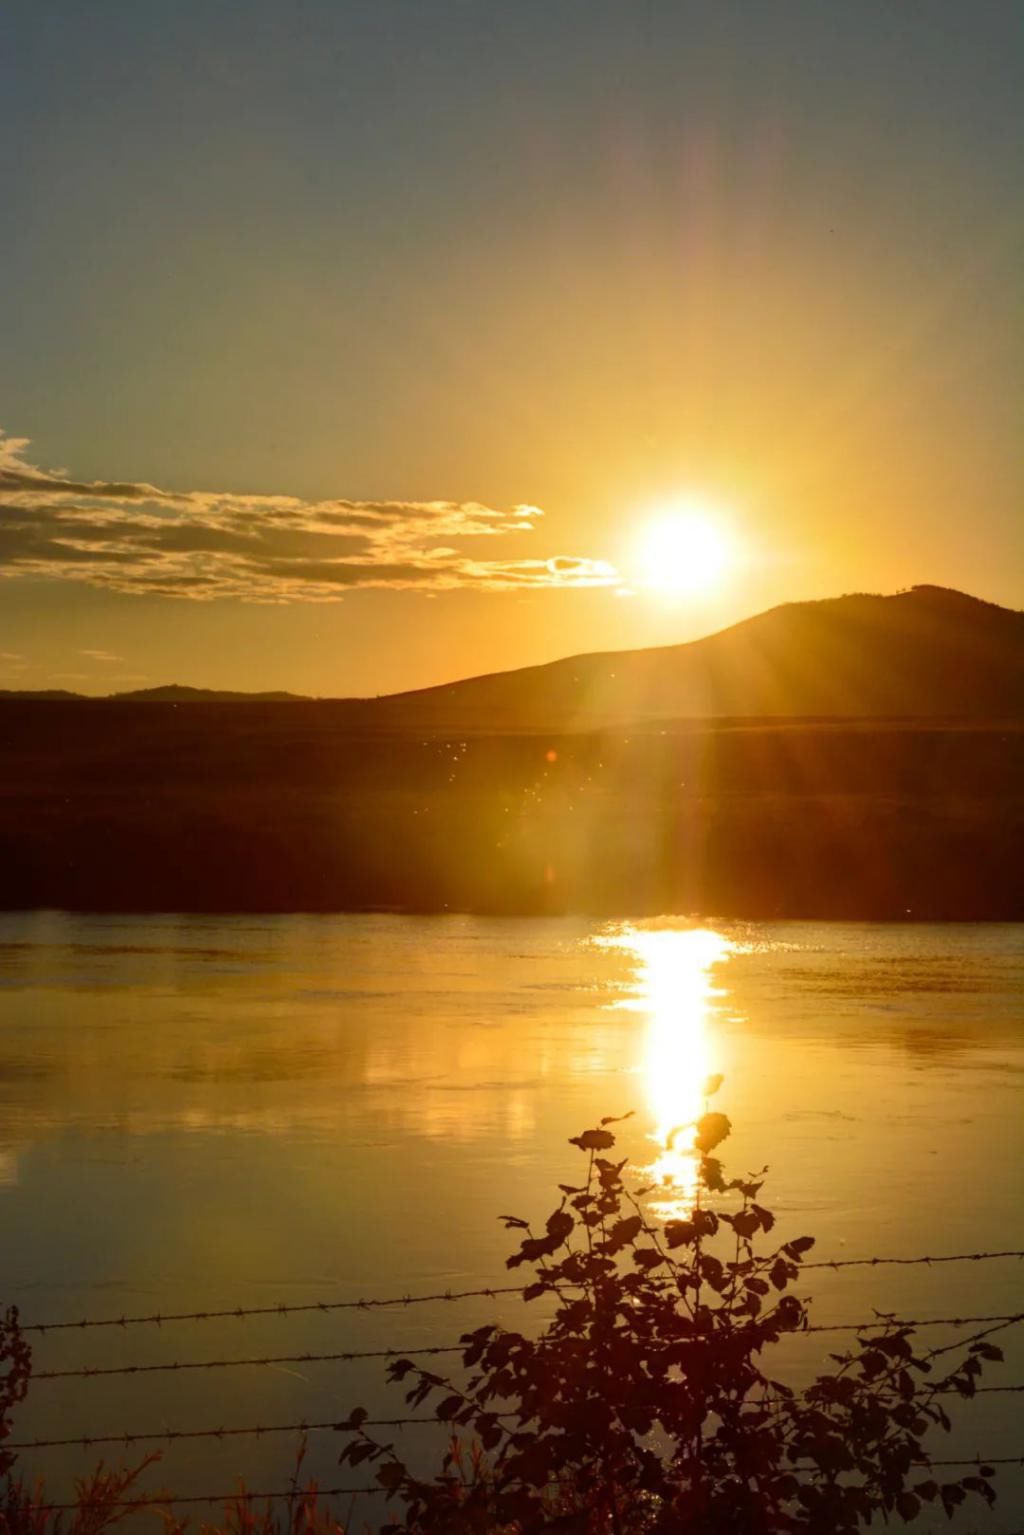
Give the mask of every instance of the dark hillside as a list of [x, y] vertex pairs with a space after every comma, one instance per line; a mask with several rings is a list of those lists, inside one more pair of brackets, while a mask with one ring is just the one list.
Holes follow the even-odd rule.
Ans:
[[367, 718], [447, 729], [587, 729], [642, 720], [747, 716], [1024, 717], [1024, 614], [941, 588], [918, 587], [892, 597], [862, 595], [782, 606], [696, 642], [647, 650], [586, 655], [366, 703]]

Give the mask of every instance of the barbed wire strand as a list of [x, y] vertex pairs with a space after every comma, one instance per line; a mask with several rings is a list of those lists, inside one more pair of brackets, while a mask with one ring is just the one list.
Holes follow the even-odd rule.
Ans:
[[[960, 1327], [981, 1323], [994, 1323], [1003, 1327], [1024, 1321], [1024, 1313], [990, 1315], [919, 1318], [901, 1318], [880, 1313], [868, 1321], [852, 1323], [812, 1324], [783, 1336], [799, 1336], [805, 1333], [854, 1332], [864, 1332], [881, 1327], [910, 1328], [930, 1326], [943, 1326]], [[960, 1344], [954, 1343], [949, 1348], [957, 1348]]]
[[[1002, 1331], [1020, 1321], [1024, 1318], [1020, 1316], [1012, 1316], [1004, 1319], [996, 1318], [988, 1319], [996, 1324], [985, 1329], [973, 1335], [967, 1342], [972, 1343], [980, 1342], [995, 1333]], [[926, 1357], [930, 1360], [955, 1350], [958, 1345], [954, 1343], [930, 1349]], [[965, 1340], [960, 1340], [961, 1345]]]
[[[351, 1431], [343, 1420], [334, 1420], [247, 1426], [232, 1426], [190, 1430], [174, 1430], [103, 1435], [86, 1435], [70, 1438], [16, 1442], [6, 1441], [3, 1447], [8, 1450], [29, 1450], [58, 1447], [79, 1447], [87, 1449], [105, 1445], [131, 1445], [148, 1442], [175, 1442], [179, 1440], [216, 1439], [244, 1436], [260, 1437], [279, 1433], [306, 1433], [318, 1431]], [[360, 1427], [442, 1426], [453, 1423], [453, 1419], [440, 1419], [432, 1414], [391, 1418], [369, 1418], [361, 1420]], [[508, 1419], [512, 1414], [490, 1414], [494, 1419]]]
[[[264, 1316], [284, 1317], [304, 1313], [328, 1313], [347, 1310], [370, 1310], [441, 1302], [452, 1303], [467, 1299], [525, 1295], [524, 1286], [503, 1286], [388, 1297], [367, 1297], [344, 1301], [322, 1301], [298, 1303], [283, 1303], [254, 1307], [241, 1306], [180, 1312], [140, 1314], [106, 1318], [81, 1318], [76, 1320], [21, 1324], [22, 1333], [40, 1333], [101, 1328], [125, 1328], [138, 1325], [161, 1325], [182, 1322], [195, 1322]], [[924, 1255], [908, 1257], [886, 1256], [812, 1261], [800, 1265], [804, 1271], [892, 1265], [923, 1266], [962, 1262], [977, 1262], [1006, 1259], [1024, 1260], [1024, 1249], [982, 1251], [944, 1255]]]
[[[314, 1496], [321, 1498], [375, 1494], [384, 1494], [389, 1490], [379, 1485], [370, 1485], [355, 1487], [314, 1488], [298, 1489], [291, 1488], [266, 1491], [235, 1490], [230, 1492], [157, 1497], [143, 1497], [112, 1501], [103, 1500], [105, 1509], [138, 1509], [148, 1507], [166, 1507], [183, 1504], [225, 1504], [246, 1503], [256, 1500], [267, 1501], [285, 1499], [305, 1500]], [[57, 1503], [33, 1503], [28, 1504], [27, 1513], [76, 1511], [81, 1504], [71, 1502]]]
[[[237, 1490], [230, 1492], [144, 1498], [140, 1497], [109, 1502], [103, 1505], [108, 1508], [166, 1507], [171, 1505], [223, 1503], [229, 1505], [242, 1501], [292, 1499], [299, 1501], [314, 1496], [321, 1498], [386, 1493], [393, 1490], [376, 1483], [362, 1486], [329, 1488], [314, 1487], [278, 1489], [267, 1491]], [[966, 1459], [930, 1460], [919, 1463], [922, 1471], [938, 1467], [1024, 1465], [1024, 1457], [992, 1457], [981, 1456]], [[53, 1512], [74, 1511], [81, 1506], [76, 1503], [33, 1503], [28, 1506], [34, 1512]], [[1006, 1532], [1006, 1535], [1022, 1535], [1022, 1532]]]
[[129, 1375], [251, 1366], [267, 1366], [332, 1362], [349, 1362], [366, 1359], [399, 1357], [404, 1355], [433, 1356], [463, 1352], [463, 1345], [456, 1344], [405, 1349], [385, 1348], [374, 1350], [327, 1353], [307, 1353], [282, 1356], [265, 1356], [197, 1361], [192, 1360], [117, 1366], [90, 1366], [73, 1369], [32, 1372], [32, 1384], [47, 1380]]
[[136, 1325], [147, 1324], [160, 1326], [171, 1323], [235, 1319], [264, 1316], [284, 1317], [304, 1313], [329, 1313], [348, 1310], [367, 1310], [407, 1306], [437, 1302], [453, 1302], [473, 1298], [494, 1298], [507, 1295], [523, 1296], [525, 1286], [506, 1286], [379, 1298], [361, 1298], [349, 1301], [322, 1301], [303, 1303], [281, 1303], [258, 1307], [237, 1306], [229, 1308], [186, 1312], [141, 1314], [99, 1319], [87, 1318], [71, 1321], [21, 1324], [20, 1331], [41, 1333], [98, 1328], [125, 1328]]
[[873, 1267], [887, 1265], [905, 1266], [918, 1265], [928, 1266], [961, 1262], [978, 1262], [999, 1259], [1024, 1259], [1024, 1250], [995, 1250], [945, 1255], [926, 1255], [906, 1257], [890, 1256], [878, 1256], [832, 1260], [817, 1259], [813, 1261], [801, 1263], [801, 1270], [839, 1269], [858, 1267]]
[[[5, 1449], [21, 1451], [49, 1448], [76, 1448], [89, 1449], [102, 1446], [129, 1446], [145, 1443], [172, 1443], [183, 1440], [222, 1439], [247, 1436], [259, 1438], [265, 1435], [330, 1431], [351, 1432], [344, 1420], [300, 1421], [281, 1424], [220, 1426], [211, 1428], [152, 1431], [128, 1431], [102, 1435], [90, 1434], [61, 1438], [5, 1442]], [[439, 1426], [454, 1423], [455, 1419], [426, 1415], [362, 1419], [359, 1427], [382, 1427]], [[972, 1394], [1024, 1394], [1024, 1383], [977, 1387]], [[500, 1421], [515, 1420], [516, 1414], [509, 1412], [488, 1415]], [[954, 1386], [938, 1394], [962, 1395]]]
[[[464, 1352], [461, 1344], [318, 1353], [311, 1352], [280, 1356], [255, 1356], [222, 1359], [174, 1361], [119, 1366], [90, 1366], [33, 1372], [33, 1383], [49, 1380], [133, 1375], [253, 1366], [339, 1362], [411, 1356], [436, 1356]], [[967, 1326], [979, 1323], [994, 1323], [993, 1331], [1024, 1321], [1024, 1313], [980, 1316], [942, 1317], [907, 1319], [884, 1315], [862, 1322], [816, 1324], [786, 1332], [785, 1337], [799, 1337], [807, 1334], [851, 1331], [859, 1333], [887, 1327]]]

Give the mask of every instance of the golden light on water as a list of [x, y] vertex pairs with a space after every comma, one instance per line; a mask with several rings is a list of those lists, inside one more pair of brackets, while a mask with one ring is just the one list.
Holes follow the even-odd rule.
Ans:
[[711, 592], [721, 585], [735, 561], [735, 549], [721, 519], [710, 506], [696, 500], [685, 499], [658, 510], [641, 536], [638, 558], [643, 586], [664, 596], [677, 598]]
[[629, 928], [597, 940], [602, 946], [622, 950], [635, 958], [636, 968], [631, 994], [614, 1002], [616, 1008], [647, 1014], [648, 1024], [643, 1063], [647, 1102], [654, 1122], [652, 1139], [658, 1149], [654, 1160], [644, 1170], [665, 1189], [665, 1198], [653, 1207], [662, 1215], [676, 1217], [691, 1210], [696, 1191], [697, 1163], [692, 1147], [692, 1126], [705, 1110], [704, 1082], [721, 1069], [708, 1021], [714, 999], [724, 993], [713, 984], [713, 968], [736, 948], [732, 942], [713, 930], [702, 928], [682, 930]]

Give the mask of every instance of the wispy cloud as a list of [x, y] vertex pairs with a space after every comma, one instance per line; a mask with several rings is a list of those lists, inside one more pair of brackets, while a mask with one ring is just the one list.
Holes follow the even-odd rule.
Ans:
[[121, 656], [103, 649], [89, 648], [83, 648], [78, 652], [82, 656], [99, 663], [116, 663], [124, 660]]
[[[462, 588], [495, 591], [616, 586], [619, 578], [613, 566], [600, 559], [556, 554], [542, 558], [482, 558], [468, 551], [474, 543], [534, 532], [544, 513], [537, 507], [522, 504], [504, 512], [475, 502], [322, 500], [199, 491], [173, 492], [140, 482], [82, 482], [61, 471], [42, 470], [25, 460], [28, 441], [0, 434], [0, 576], [69, 579], [126, 593], [208, 600], [223, 597], [264, 602], [336, 600], [347, 591], [364, 587], [434, 591]], [[81, 652], [95, 660], [117, 659], [94, 649]]]

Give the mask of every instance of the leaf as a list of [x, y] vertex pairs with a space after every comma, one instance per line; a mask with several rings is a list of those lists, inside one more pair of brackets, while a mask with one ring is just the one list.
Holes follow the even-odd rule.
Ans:
[[766, 1233], [771, 1230], [775, 1223], [775, 1218], [774, 1214], [758, 1204], [754, 1203], [751, 1207], [752, 1211], [758, 1218], [763, 1229]]
[[869, 1348], [860, 1356], [859, 1363], [862, 1373], [867, 1380], [875, 1379], [885, 1369], [885, 1357], [878, 1349]]
[[785, 1289], [790, 1276], [790, 1271], [788, 1265], [782, 1257], [778, 1257], [773, 1264], [768, 1277], [777, 1290], [781, 1291]]
[[404, 1468], [398, 1462], [392, 1462], [378, 1468], [376, 1473], [378, 1482], [384, 1489], [395, 1490], [402, 1484], [405, 1474]]
[[737, 1234], [745, 1238], [749, 1238], [755, 1234], [760, 1224], [756, 1215], [751, 1211], [741, 1211], [736, 1213], [732, 1219], [732, 1224]]
[[797, 1258], [812, 1248], [815, 1244], [815, 1237], [803, 1236], [794, 1239], [785, 1245], [784, 1250], [790, 1257]]
[[716, 1073], [708, 1076], [703, 1084], [702, 1093], [705, 1098], [709, 1098], [717, 1093], [724, 1081], [724, 1075], [720, 1073]]
[[376, 1445], [358, 1442], [348, 1445], [343, 1453], [343, 1458], [350, 1466], [356, 1466], [366, 1461], [379, 1452]]
[[720, 1260], [712, 1254], [704, 1253], [700, 1260], [700, 1270], [701, 1276], [716, 1292], [721, 1293], [727, 1283], [723, 1266]]
[[725, 1192], [729, 1186], [724, 1179], [722, 1164], [719, 1159], [711, 1156], [706, 1156], [701, 1165], [701, 1169], [705, 1186], [712, 1192]]
[[609, 1132], [602, 1129], [591, 1129], [576, 1137], [570, 1138], [569, 1144], [578, 1146], [581, 1150], [603, 1150], [611, 1148], [615, 1143], [615, 1137]]
[[709, 1153], [729, 1135], [731, 1130], [731, 1123], [726, 1115], [715, 1112], [704, 1114], [697, 1122], [694, 1143], [697, 1150], [704, 1154]]
[[561, 1210], [553, 1212], [546, 1222], [546, 1228], [551, 1239], [560, 1245], [572, 1231], [574, 1226], [574, 1219], [567, 1211]]
[[606, 1116], [602, 1118], [600, 1122], [601, 1126], [623, 1122], [633, 1117], [636, 1111], [630, 1111], [625, 1114], [618, 1116]]
[[719, 1218], [713, 1210], [697, 1208], [693, 1211], [692, 1221], [695, 1231], [700, 1235], [714, 1236], [717, 1232], [719, 1227]]
[[636, 1249], [633, 1253], [633, 1261], [638, 1267], [649, 1270], [661, 1265], [665, 1261], [658, 1252], [650, 1249]]
[[604, 1245], [606, 1251], [610, 1253], [617, 1253], [624, 1247], [633, 1243], [643, 1227], [642, 1217], [635, 1215], [616, 1221], [609, 1233], [607, 1241]]
[[897, 1510], [901, 1517], [908, 1522], [913, 1520], [921, 1510], [921, 1500], [911, 1492], [905, 1491], [898, 1496], [896, 1503]]
[[337, 1423], [334, 1427], [339, 1431], [346, 1431], [357, 1430], [368, 1417], [367, 1409], [357, 1407], [350, 1412], [348, 1418]]
[[491, 1450], [501, 1441], [502, 1431], [498, 1423], [492, 1419], [479, 1422], [478, 1427], [479, 1436], [482, 1447], [486, 1450]]
[[945, 1511], [948, 1517], [952, 1517], [953, 1510], [966, 1500], [966, 1495], [962, 1488], [956, 1483], [948, 1483], [942, 1485], [940, 1489], [940, 1496]]

